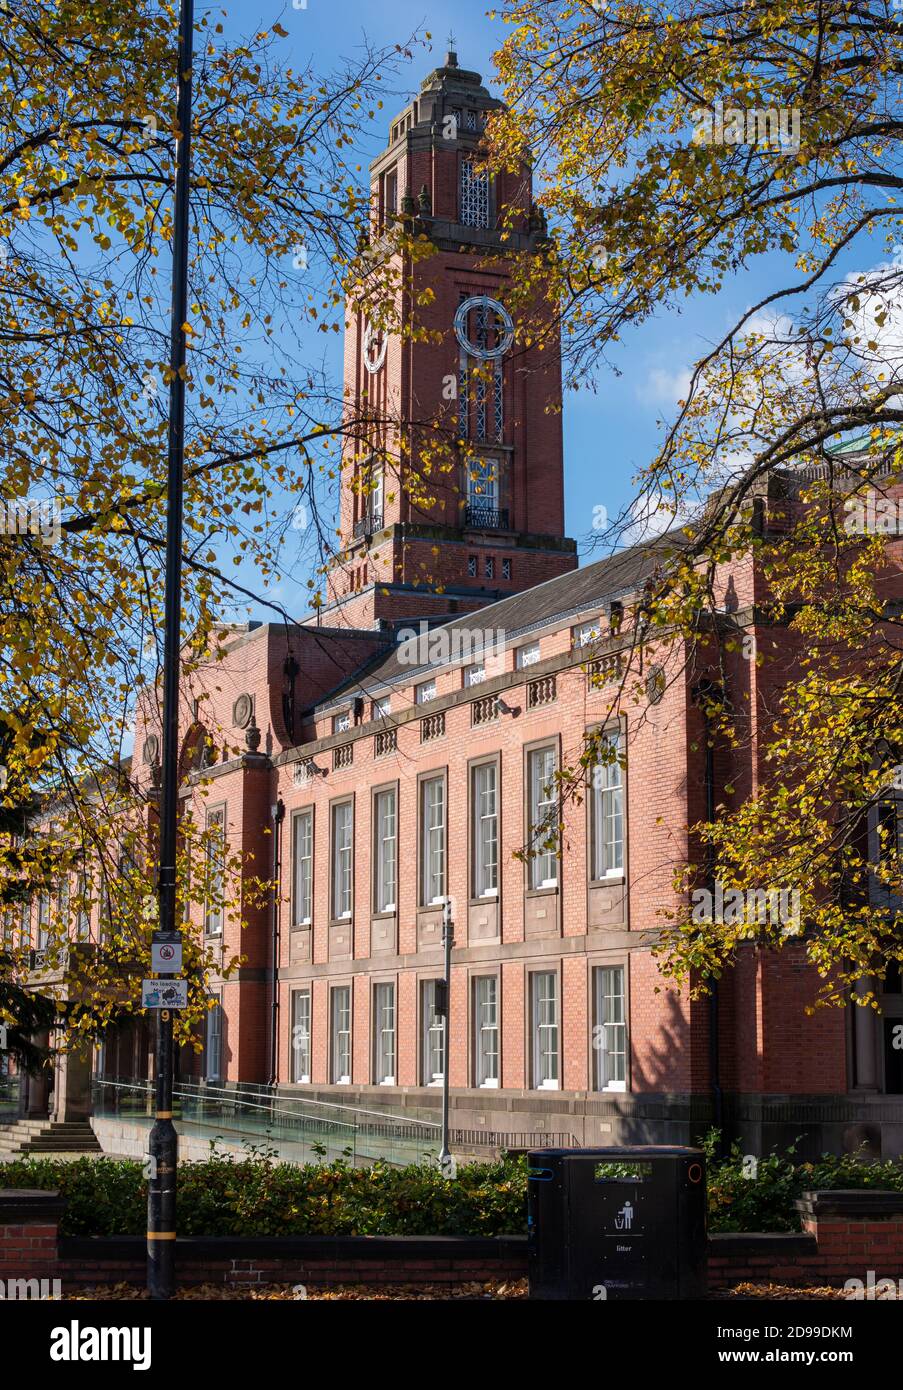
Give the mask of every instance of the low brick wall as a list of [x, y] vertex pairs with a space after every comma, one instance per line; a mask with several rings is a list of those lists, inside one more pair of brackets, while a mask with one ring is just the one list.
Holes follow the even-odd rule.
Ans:
[[726, 1287], [746, 1282], [758, 1283], [771, 1282], [792, 1285], [825, 1283], [818, 1268], [818, 1245], [814, 1235], [793, 1233], [715, 1233], [708, 1237], [708, 1278], [710, 1288]]
[[0, 1191], [0, 1280], [59, 1277], [58, 1226], [64, 1207], [57, 1193], [27, 1189]]
[[[249, 1237], [181, 1238], [176, 1245], [176, 1275], [180, 1284], [339, 1283], [451, 1283], [525, 1277], [526, 1271], [526, 1237], [489, 1238], [431, 1237]], [[141, 1238], [120, 1237], [112, 1238], [60, 1238], [58, 1272], [65, 1289], [115, 1282], [144, 1283], [146, 1276], [146, 1244]]]
[[808, 1193], [797, 1203], [804, 1232], [817, 1241], [819, 1268], [828, 1283], [842, 1283], [851, 1278], [865, 1280], [867, 1271], [874, 1271], [877, 1278], [903, 1279], [903, 1194], [878, 1191], [828, 1191]]
[[[228, 1237], [179, 1239], [176, 1249], [177, 1277], [181, 1284], [344, 1283], [450, 1283], [523, 1278], [527, 1272], [527, 1237]], [[791, 1234], [716, 1234], [709, 1237], [709, 1282], [711, 1289], [746, 1282], [774, 1282], [789, 1285], [842, 1285], [850, 1278], [873, 1284], [881, 1279], [903, 1279], [903, 1194], [861, 1191], [807, 1193], [798, 1204], [804, 1231]], [[57, 1228], [64, 1206], [55, 1192], [0, 1190], [0, 1279], [59, 1278], [64, 1294], [99, 1284], [145, 1283], [145, 1243], [140, 1237], [59, 1238]]]
[[796, 1204], [803, 1231], [791, 1234], [715, 1234], [709, 1236], [709, 1282], [711, 1288], [744, 1282], [775, 1282], [793, 1286], [814, 1285], [843, 1286], [848, 1280], [857, 1279], [866, 1284], [870, 1270], [876, 1281], [886, 1277], [896, 1281], [903, 1279], [903, 1193], [861, 1190], [807, 1192]]

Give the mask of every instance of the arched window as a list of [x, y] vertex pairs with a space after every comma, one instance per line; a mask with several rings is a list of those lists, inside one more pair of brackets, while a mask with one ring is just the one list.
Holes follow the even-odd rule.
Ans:
[[179, 763], [179, 781], [183, 781], [193, 773], [214, 765], [217, 759], [216, 747], [208, 731], [198, 723], [194, 723], [188, 731], [183, 742]]

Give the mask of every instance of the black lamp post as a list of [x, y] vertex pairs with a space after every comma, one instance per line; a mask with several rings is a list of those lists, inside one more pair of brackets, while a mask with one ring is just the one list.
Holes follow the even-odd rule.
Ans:
[[444, 1176], [453, 1175], [453, 1164], [449, 1142], [449, 1087], [450, 1055], [450, 1010], [451, 954], [454, 942], [454, 928], [452, 900], [447, 896], [443, 903], [443, 925], [442, 938], [444, 957], [444, 978], [440, 995], [444, 1020], [444, 1050], [442, 1096], [441, 1144], [439, 1156], [439, 1164]]
[[[191, 120], [192, 116], [191, 69], [193, 58], [193, 0], [181, 0], [178, 49], [177, 160], [175, 187], [171, 316], [170, 384], [164, 627], [162, 779], [160, 802], [158, 888], [160, 936], [170, 940], [178, 929], [176, 917], [176, 864], [178, 803], [179, 685], [185, 395], [186, 331], [188, 287], [188, 246]], [[149, 1137], [149, 1168], [147, 1250], [147, 1286], [152, 1299], [167, 1300], [174, 1291], [175, 1220], [177, 1136], [172, 1120], [173, 1088], [173, 1013], [165, 1008], [157, 1013], [155, 1097], [155, 1118]]]

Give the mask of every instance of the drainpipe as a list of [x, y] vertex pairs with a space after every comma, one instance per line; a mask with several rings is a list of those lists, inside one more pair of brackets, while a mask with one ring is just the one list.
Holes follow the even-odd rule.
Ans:
[[[708, 1019], [710, 1085], [712, 1101], [713, 1126], [719, 1131], [719, 1156], [723, 1155], [725, 1148], [723, 1130], [723, 1095], [720, 1072], [719, 1011], [719, 980], [714, 978], [710, 982]], [[722, 694], [720, 687], [708, 680], [701, 680], [692, 693], [702, 713], [705, 743], [704, 782], [706, 823], [711, 824], [715, 821], [714, 750], [708, 705]], [[706, 853], [706, 886], [711, 896], [710, 901], [715, 902], [715, 878], [714, 847], [709, 843]]]
[[281, 861], [281, 829], [285, 814], [284, 802], [279, 797], [271, 808], [273, 827], [272, 897], [271, 912], [271, 949], [272, 983], [271, 998], [270, 1085], [276, 1087], [278, 1076], [278, 1014], [279, 1010], [278, 987], [278, 974], [280, 939]]

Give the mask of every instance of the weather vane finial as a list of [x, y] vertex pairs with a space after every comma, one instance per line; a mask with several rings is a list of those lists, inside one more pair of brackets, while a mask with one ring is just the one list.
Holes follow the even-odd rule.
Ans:
[[455, 38], [454, 33], [450, 31], [447, 41], [448, 45], [449, 51], [455, 51]]

